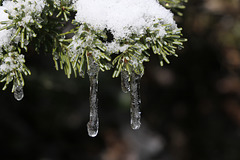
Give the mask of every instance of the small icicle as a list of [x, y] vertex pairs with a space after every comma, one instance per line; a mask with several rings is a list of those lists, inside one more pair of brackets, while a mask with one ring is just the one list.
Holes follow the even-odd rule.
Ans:
[[14, 94], [15, 99], [19, 101], [23, 99], [24, 95], [23, 88], [21, 85], [18, 85], [15, 87]]
[[184, 48], [182, 46], [178, 46], [178, 50], [182, 50]]
[[56, 52], [53, 57], [55, 61], [59, 60], [59, 56]]
[[87, 125], [88, 131], [88, 135], [92, 137], [95, 137], [98, 133], [99, 124], [98, 113], [98, 100], [97, 96], [98, 88], [98, 77], [99, 67], [97, 63], [96, 64], [92, 58], [93, 57], [89, 57], [90, 68], [88, 71], [89, 78], [90, 82], [90, 95], [89, 99], [90, 103], [90, 119]]
[[79, 74], [80, 77], [84, 78], [85, 73], [83, 72], [85, 71], [80, 71]]
[[140, 95], [140, 85], [141, 75], [139, 75], [134, 72], [132, 72], [131, 75], [130, 85], [131, 89], [130, 91], [131, 97], [131, 106], [130, 110], [131, 114], [131, 128], [135, 130], [140, 128], [141, 124], [140, 120], [141, 118], [140, 106], [141, 102]]
[[128, 72], [123, 70], [122, 72], [121, 70], [121, 86], [122, 90], [124, 93], [128, 93], [130, 91], [129, 76]]

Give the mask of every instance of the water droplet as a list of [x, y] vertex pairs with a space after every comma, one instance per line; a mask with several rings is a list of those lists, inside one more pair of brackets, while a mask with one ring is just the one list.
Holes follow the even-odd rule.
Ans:
[[23, 99], [24, 96], [23, 87], [19, 85], [17, 86], [16, 87], [14, 93], [14, 95], [15, 99], [19, 101]]
[[139, 75], [134, 72], [132, 73], [131, 74], [130, 86], [131, 88], [130, 92], [131, 96], [131, 106], [130, 110], [131, 114], [131, 121], [130, 121], [132, 129], [134, 129], [135, 130], [140, 128], [141, 124], [140, 119], [141, 119], [140, 104], [141, 106], [140, 89], [140, 85], [141, 75]]
[[121, 84], [122, 90], [124, 93], [128, 93], [130, 91], [129, 76], [128, 72], [126, 71], [121, 71]]
[[92, 57], [89, 57], [90, 68], [88, 71], [89, 78], [90, 82], [90, 95], [89, 99], [90, 103], [90, 119], [87, 125], [88, 131], [89, 136], [94, 137], [98, 134], [99, 123], [98, 114], [98, 100], [97, 96], [98, 90], [98, 77], [99, 67], [97, 63], [96, 64]]

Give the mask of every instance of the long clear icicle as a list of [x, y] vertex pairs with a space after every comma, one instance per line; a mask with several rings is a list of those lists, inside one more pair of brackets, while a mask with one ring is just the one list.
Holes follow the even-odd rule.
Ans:
[[90, 83], [90, 95], [89, 99], [90, 103], [90, 119], [87, 125], [88, 133], [89, 136], [94, 137], [98, 134], [99, 123], [98, 114], [98, 100], [97, 96], [98, 88], [98, 79], [99, 67], [97, 63], [96, 64], [92, 58], [93, 57], [89, 57], [90, 68], [89, 68], [88, 72]]
[[132, 72], [131, 75], [130, 85], [131, 89], [130, 91], [131, 97], [131, 106], [130, 110], [131, 116], [131, 128], [135, 130], [140, 128], [141, 124], [140, 119], [141, 119], [140, 104], [141, 106], [140, 89], [140, 85], [141, 75], [137, 74], [134, 72]]
[[23, 99], [24, 95], [23, 88], [21, 85], [17, 85], [15, 88], [14, 93], [14, 98], [19, 101]]
[[122, 72], [121, 70], [121, 86], [122, 90], [124, 93], [128, 93], [130, 91], [129, 76], [128, 72], [123, 70]]

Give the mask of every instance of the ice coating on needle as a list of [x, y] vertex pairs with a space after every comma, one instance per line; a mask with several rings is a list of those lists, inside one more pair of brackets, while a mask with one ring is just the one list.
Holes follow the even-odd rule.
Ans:
[[154, 19], [161, 19], [164, 24], [171, 24], [174, 30], [177, 26], [173, 18], [173, 15], [170, 10], [168, 10], [162, 6], [155, 0], [77, 0], [75, 7], [77, 13], [75, 18], [77, 22], [83, 23], [87, 23], [93, 26], [94, 28], [103, 30], [105, 28], [109, 29], [113, 34], [115, 38], [125, 38], [134, 33], [140, 34], [144, 34], [144, 30], [148, 27], [152, 27]]

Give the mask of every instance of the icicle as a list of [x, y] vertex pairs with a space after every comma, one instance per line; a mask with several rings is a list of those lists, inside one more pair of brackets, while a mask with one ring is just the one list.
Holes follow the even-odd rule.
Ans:
[[124, 93], [128, 93], [130, 91], [129, 76], [128, 72], [123, 70], [122, 72], [121, 70], [121, 84], [122, 90]]
[[130, 110], [131, 114], [131, 128], [135, 130], [140, 128], [141, 123], [140, 121], [141, 117], [140, 106], [141, 102], [140, 95], [140, 85], [141, 75], [139, 75], [134, 72], [132, 72], [131, 75], [130, 85], [131, 89], [130, 91], [131, 97], [131, 106]]
[[94, 137], [98, 134], [99, 123], [98, 114], [98, 100], [97, 96], [98, 88], [98, 76], [99, 68], [98, 64], [96, 64], [92, 58], [93, 57], [89, 57], [90, 68], [88, 71], [89, 78], [90, 82], [90, 98], [89, 96], [90, 104], [90, 119], [87, 125], [88, 131], [89, 136]]
[[24, 95], [23, 88], [21, 85], [17, 85], [14, 91], [14, 95], [15, 99], [19, 101], [23, 99]]

